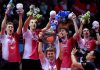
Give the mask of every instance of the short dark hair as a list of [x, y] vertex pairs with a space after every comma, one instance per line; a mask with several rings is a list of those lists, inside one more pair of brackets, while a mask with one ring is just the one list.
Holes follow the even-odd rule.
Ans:
[[13, 22], [8, 22], [7, 25], [13, 25]]
[[60, 30], [63, 29], [67, 32], [69, 33], [69, 29], [65, 28], [60, 28]]
[[68, 38], [72, 37], [73, 34], [72, 31], [66, 28], [60, 28], [60, 30], [63, 29], [68, 33], [67, 37], [68, 35]]
[[48, 51], [52, 51], [56, 53], [56, 48], [53, 46], [51, 45], [50, 44], [46, 50], [46, 55]]

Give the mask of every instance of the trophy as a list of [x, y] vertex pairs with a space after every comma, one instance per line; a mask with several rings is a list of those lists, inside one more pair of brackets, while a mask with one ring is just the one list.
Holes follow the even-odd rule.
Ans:
[[54, 44], [54, 42], [56, 38], [56, 33], [52, 33], [52, 31], [47, 30], [47, 31], [43, 33], [43, 38], [42, 39], [43, 43], [52, 44]]
[[74, 13], [72, 12], [68, 15], [68, 19], [72, 19], [72, 17]]
[[63, 22], [65, 22], [68, 17], [68, 16], [70, 13], [70, 11], [59, 11], [57, 15], [56, 16], [56, 20]]
[[29, 9], [30, 7], [30, 11], [27, 12], [27, 16], [28, 16], [32, 15], [34, 19], [39, 19], [43, 17], [41, 16], [43, 15], [39, 14], [40, 10], [37, 6], [36, 8], [35, 5], [30, 5]]
[[13, 12], [12, 10], [15, 8], [13, 7], [15, 7], [12, 0], [10, 0], [8, 4], [7, 5], [7, 9], [11, 10], [10, 11], [9, 15], [14, 13]]
[[52, 32], [56, 31], [58, 23], [58, 20], [56, 20], [56, 13], [53, 9], [51, 12], [50, 10], [50, 19], [49, 17], [50, 25], [50, 31], [54, 31]]
[[90, 23], [90, 11], [88, 11], [84, 14], [79, 16], [80, 19], [85, 20], [85, 23]]
[[22, 3], [18, 3], [16, 6], [17, 10], [15, 11], [18, 13], [22, 13], [23, 11], [23, 4]]
[[97, 21], [93, 21], [92, 26], [93, 29], [99, 28], [99, 22]]

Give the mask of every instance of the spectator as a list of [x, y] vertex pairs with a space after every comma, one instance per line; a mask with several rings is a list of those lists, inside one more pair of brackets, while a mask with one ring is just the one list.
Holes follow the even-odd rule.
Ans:
[[100, 60], [99, 62], [100, 56], [100, 52], [99, 52], [96, 50], [91, 51], [87, 54], [86, 58], [86, 62], [81, 63], [77, 62], [75, 55], [75, 53], [78, 51], [75, 49], [73, 49], [71, 53], [72, 65], [72, 70], [97, 70], [95, 69], [99, 70], [98, 66], [100, 65]]
[[62, 5], [63, 10], [67, 11], [67, 2], [62, 2], [64, 1], [60, 2], [61, 7]]
[[55, 5], [54, 8], [54, 9], [57, 13], [61, 10], [63, 10], [63, 8], [60, 3], [59, 3]]
[[44, 3], [46, 2], [42, 2], [40, 6], [40, 9], [43, 15], [45, 15], [47, 12], [48, 6]]

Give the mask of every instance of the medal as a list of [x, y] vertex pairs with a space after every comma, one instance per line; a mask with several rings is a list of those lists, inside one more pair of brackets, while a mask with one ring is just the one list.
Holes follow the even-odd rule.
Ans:
[[8, 39], [8, 42], [10, 49], [14, 49], [16, 47], [14, 45], [15, 41], [13, 37], [8, 37], [9, 41]]
[[12, 45], [9, 47], [12, 49], [16, 48]]

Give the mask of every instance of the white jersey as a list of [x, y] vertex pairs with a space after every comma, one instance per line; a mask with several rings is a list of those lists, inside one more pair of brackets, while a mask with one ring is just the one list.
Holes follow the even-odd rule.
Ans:
[[[30, 59], [30, 57], [33, 51], [35, 52], [37, 49], [37, 47], [34, 48], [34, 50], [32, 50], [32, 42], [33, 38], [37, 43], [38, 37], [39, 36], [35, 34], [34, 36], [31, 31], [28, 29], [27, 30], [25, 33], [22, 28], [23, 36], [24, 41], [25, 39], [24, 50], [23, 59]], [[34, 31], [34, 33], [35, 33], [35, 32]], [[35, 60], [35, 57], [34, 58]], [[37, 59], [37, 58], [36, 57], [36, 59]]]

